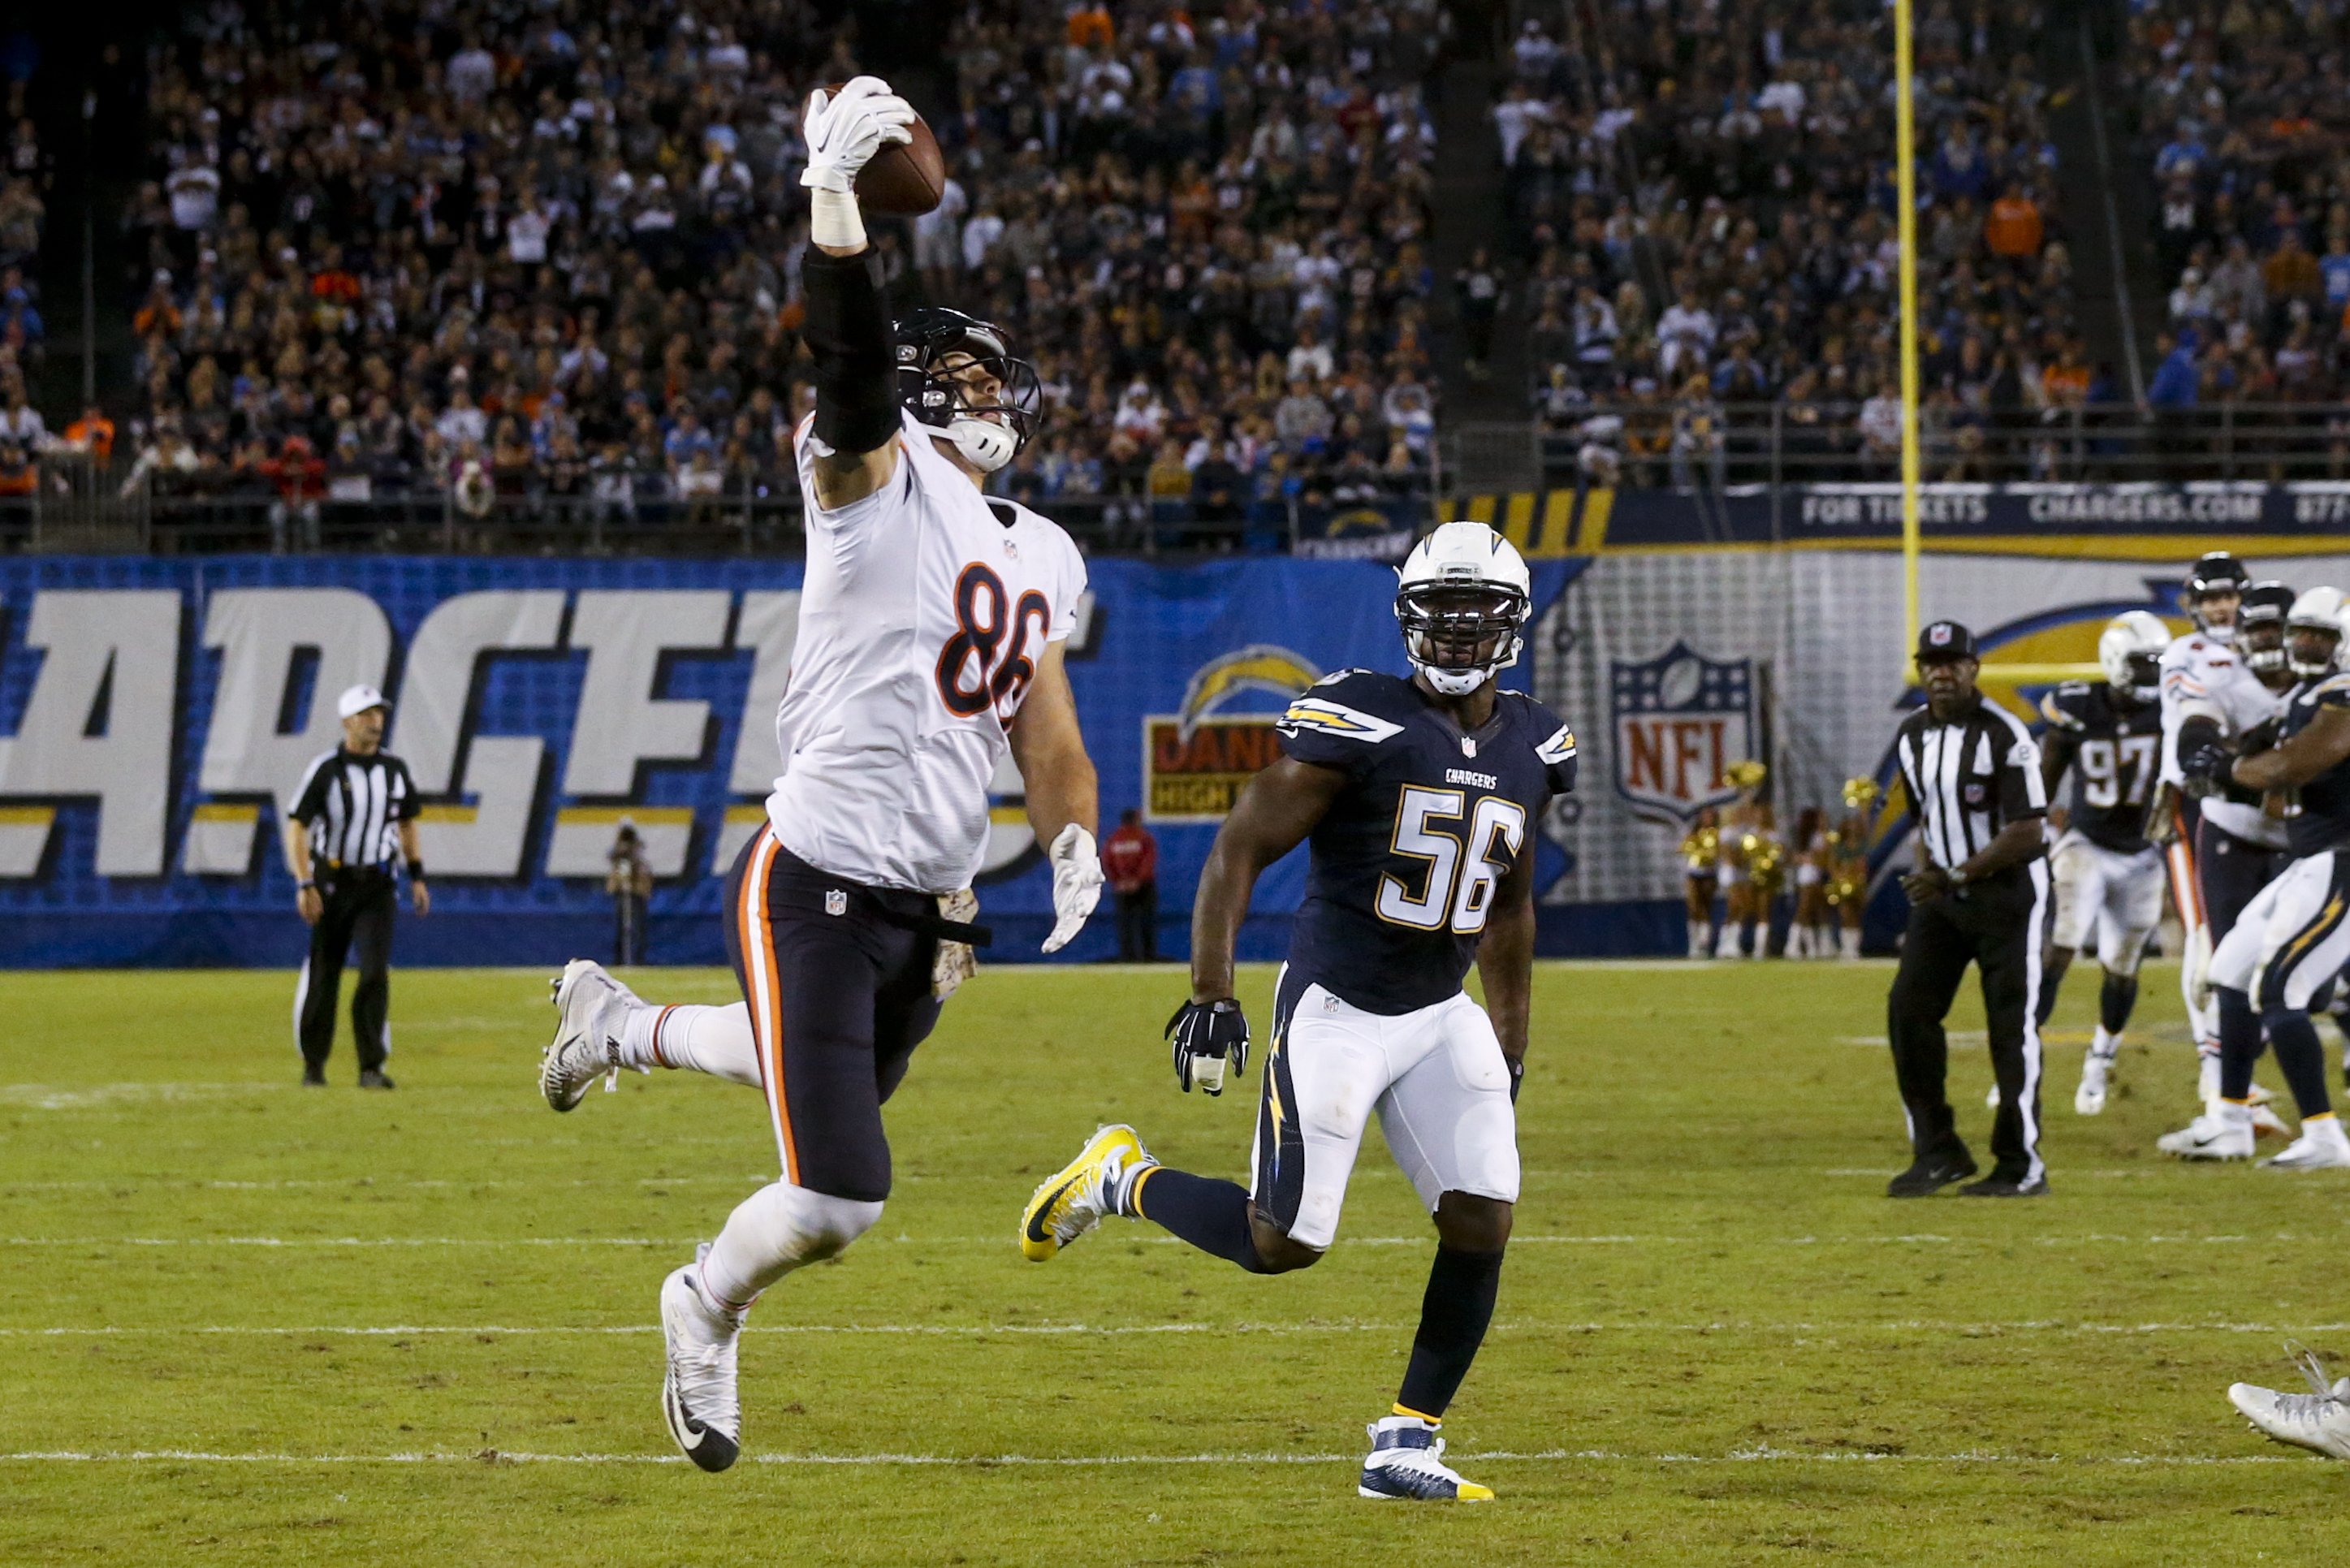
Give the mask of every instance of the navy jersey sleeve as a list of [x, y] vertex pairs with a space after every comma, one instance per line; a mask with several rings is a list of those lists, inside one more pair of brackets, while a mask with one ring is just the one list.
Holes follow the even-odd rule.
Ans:
[[2068, 682], [2047, 693], [2040, 703], [2041, 714], [2053, 731], [2079, 734], [2085, 732], [2088, 726], [2085, 710], [2091, 694], [2086, 683]]
[[2315, 707], [2350, 708], [2350, 675], [2336, 675], [2327, 679], [2313, 691], [2312, 700]]
[[1400, 732], [1403, 725], [1380, 713], [1383, 679], [1372, 671], [1347, 670], [1324, 679], [1295, 698], [1274, 726], [1284, 754], [1297, 761], [1335, 769], [1358, 779], [1375, 764], [1378, 745]]
[[1529, 701], [1527, 719], [1537, 758], [1544, 767], [1545, 792], [1553, 797], [1571, 793], [1577, 778], [1578, 760], [1576, 739], [1570, 725], [1539, 702]]

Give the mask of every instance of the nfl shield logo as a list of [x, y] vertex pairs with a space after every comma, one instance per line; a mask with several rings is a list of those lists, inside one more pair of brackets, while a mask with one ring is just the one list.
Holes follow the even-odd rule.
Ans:
[[845, 914], [847, 907], [847, 898], [845, 891], [838, 889], [827, 889], [824, 898], [825, 911], [827, 916], [838, 917]]
[[1754, 711], [1754, 683], [1751, 659], [1714, 660], [1678, 641], [1663, 654], [1645, 662], [1611, 661], [1610, 696], [1615, 747], [1615, 784], [1640, 816], [1672, 827], [1687, 825], [1701, 808], [1734, 800], [1737, 792], [1723, 775], [1729, 764], [1752, 756], [1758, 731]]

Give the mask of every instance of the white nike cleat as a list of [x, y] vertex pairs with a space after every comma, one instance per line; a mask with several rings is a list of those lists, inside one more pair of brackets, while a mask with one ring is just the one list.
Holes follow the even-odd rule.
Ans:
[[558, 1011], [558, 1027], [553, 1040], [543, 1054], [539, 1085], [549, 1106], [559, 1113], [575, 1109], [598, 1076], [614, 1079], [620, 1069], [619, 1035], [629, 1010], [646, 1005], [634, 992], [592, 960], [573, 960], [550, 985], [554, 1003]]
[[675, 1441], [691, 1461], [705, 1471], [717, 1472], [731, 1467], [739, 1457], [741, 1420], [737, 1384], [737, 1349], [743, 1314], [723, 1312], [708, 1302], [700, 1285], [700, 1269], [711, 1248], [706, 1242], [698, 1247], [695, 1263], [674, 1270], [665, 1280], [660, 1292], [660, 1313], [667, 1353], [661, 1403], [664, 1419]]
[[1138, 1176], [1157, 1165], [1132, 1127], [1120, 1124], [1101, 1127], [1073, 1160], [1037, 1187], [1023, 1213], [1019, 1239], [1022, 1253], [1030, 1261], [1047, 1262], [1063, 1248], [1092, 1231], [1105, 1216], [1131, 1213], [1127, 1199]]
[[2259, 1163], [2259, 1168], [2290, 1171], [2350, 1168], [2350, 1135], [2345, 1133], [2339, 1120], [2330, 1116], [2304, 1121], [2301, 1137], [2281, 1153]]
[[2350, 1376], [2328, 1386], [2323, 1366], [2314, 1353], [2302, 1349], [2299, 1358], [2313, 1392], [2309, 1394], [2288, 1394], [2244, 1383], [2232, 1384], [2228, 1392], [2230, 1402], [2259, 1430], [2273, 1439], [2338, 1459], [2350, 1459]]
[[1358, 1483], [1358, 1497], [1381, 1501], [1482, 1501], [1494, 1500], [1492, 1488], [1469, 1481], [1441, 1462], [1446, 1445], [1431, 1425], [1415, 1417], [1390, 1416], [1366, 1428], [1374, 1446], [1363, 1467]]
[[2255, 1146], [2251, 1118], [2245, 1109], [2219, 1101], [2212, 1109], [2197, 1117], [2186, 1127], [2158, 1138], [2159, 1151], [2189, 1160], [2231, 1160], [2251, 1158]]
[[2076, 1091], [2074, 1105], [2077, 1115], [2095, 1116], [2101, 1114], [2106, 1104], [2109, 1076], [2114, 1062], [2113, 1056], [2100, 1054], [2092, 1047], [2085, 1055], [2081, 1082]]

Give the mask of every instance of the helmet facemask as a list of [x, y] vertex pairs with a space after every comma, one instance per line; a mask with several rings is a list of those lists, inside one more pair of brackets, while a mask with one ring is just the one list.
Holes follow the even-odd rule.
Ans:
[[2274, 672], [2287, 664], [2286, 628], [2282, 618], [2272, 615], [2264, 615], [2241, 620], [2237, 629], [2235, 642], [2243, 656], [2246, 666], [2256, 672]]
[[1032, 364], [1009, 353], [1001, 336], [983, 324], [976, 324], [943, 344], [902, 343], [898, 347], [900, 398], [916, 418], [952, 443], [971, 465], [983, 472], [993, 472], [1013, 461], [1043, 421], [1042, 386]]
[[2288, 627], [2284, 639], [2284, 652], [2293, 674], [2314, 680], [2334, 670], [2341, 635], [2339, 627], [2302, 621]]
[[1516, 661], [1523, 645], [1521, 633], [1531, 608], [1526, 594], [1511, 586], [1490, 581], [1457, 583], [1422, 582], [1403, 589], [1395, 606], [1412, 665], [1437, 692], [1450, 696], [1469, 695]]

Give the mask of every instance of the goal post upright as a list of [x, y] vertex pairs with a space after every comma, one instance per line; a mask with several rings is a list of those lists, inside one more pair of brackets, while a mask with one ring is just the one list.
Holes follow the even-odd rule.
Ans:
[[1894, 0], [1897, 141], [1897, 171], [1899, 314], [1900, 478], [1904, 600], [1904, 662], [1915, 645], [1919, 623], [1918, 575], [1920, 550], [1919, 484], [1920, 481], [1918, 358], [1917, 278], [1917, 219], [1912, 0]]

